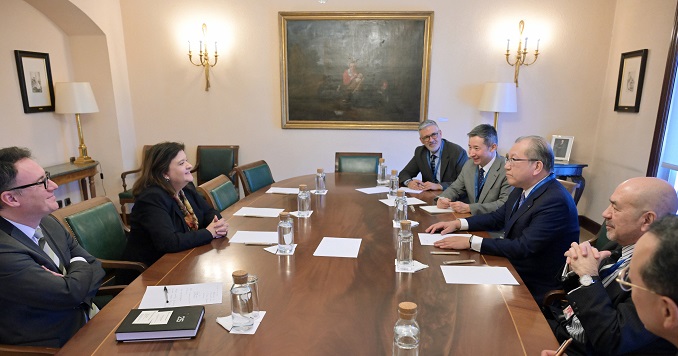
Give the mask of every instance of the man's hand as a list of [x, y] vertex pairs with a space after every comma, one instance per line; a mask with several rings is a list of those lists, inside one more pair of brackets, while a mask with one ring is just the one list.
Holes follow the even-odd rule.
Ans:
[[421, 180], [415, 179], [411, 179], [409, 183], [407, 185], [408, 188], [415, 190], [425, 190], [424, 188], [424, 184]]
[[470, 240], [468, 237], [456, 236], [450, 236], [434, 242], [434, 246], [438, 248], [449, 249], [457, 249], [461, 250], [466, 249], [470, 249]]
[[601, 260], [610, 256], [611, 252], [609, 251], [599, 251], [595, 248], [591, 246], [589, 241], [578, 244], [573, 242], [570, 249], [563, 254], [567, 257], [566, 262], [569, 266], [570, 270], [575, 272], [580, 277], [584, 275], [597, 276], [598, 274], [598, 267]]
[[450, 206], [454, 212], [461, 213], [469, 213], [471, 212], [469, 204], [467, 204], [462, 202], [456, 201], [457, 202], [452, 202], [451, 201]]
[[444, 234], [453, 232], [459, 230], [461, 226], [460, 220], [452, 220], [454, 221], [443, 222], [439, 222], [432, 225], [428, 227], [425, 231], [428, 233], [434, 233], [439, 230], [441, 230], [440, 233], [444, 235]]
[[423, 184], [423, 188], [420, 190], [442, 190], [442, 185], [441, 185], [437, 183], [430, 182], [426, 182], [424, 183]]
[[450, 202], [451, 204], [451, 200], [443, 197], [439, 197], [437, 201], [437, 207], [442, 209], [446, 209], [451, 207]]

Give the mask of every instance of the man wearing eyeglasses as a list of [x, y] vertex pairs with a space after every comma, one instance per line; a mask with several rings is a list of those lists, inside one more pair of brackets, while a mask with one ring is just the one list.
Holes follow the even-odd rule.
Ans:
[[[442, 138], [442, 132], [435, 121], [431, 120], [426, 120], [419, 125], [419, 132], [420, 140], [423, 145], [416, 148], [413, 157], [410, 161], [400, 172], [399, 177], [401, 185], [417, 190], [445, 190], [450, 184], [456, 180], [468, 158], [463, 148]], [[422, 180], [415, 179], [421, 172]]]
[[535, 299], [540, 303], [545, 293], [551, 290], [560, 288], [560, 283], [553, 277], [560, 271], [565, 260], [563, 254], [569, 247], [571, 243], [579, 240], [579, 230], [577, 209], [571, 196], [552, 174], [554, 156], [551, 148], [544, 138], [537, 136], [527, 136], [518, 138], [507, 155], [505, 167], [508, 183], [514, 187], [505, 203], [495, 211], [485, 214], [474, 215], [468, 218], [433, 224], [425, 230], [430, 233], [438, 231], [444, 234], [460, 230], [487, 230], [494, 231], [505, 230], [503, 238], [491, 238], [450, 236], [435, 242], [434, 246], [447, 249], [471, 249], [484, 254], [495, 255], [508, 258]]
[[667, 340], [678, 347], [678, 285], [674, 271], [678, 271], [678, 215], [669, 215], [653, 223], [647, 232], [637, 242], [633, 259], [628, 267], [619, 273], [618, 281], [624, 290], [631, 291], [632, 299], [640, 319], [649, 331]]
[[[629, 353], [633, 352], [644, 353], [665, 350], [675, 351], [667, 342], [648, 332], [640, 321], [630, 293], [614, 281], [618, 273], [635, 259], [636, 243], [657, 219], [675, 213], [678, 208], [678, 197], [672, 186], [666, 181], [652, 177], [631, 178], [620, 184], [611, 195], [609, 205], [602, 215], [606, 220], [607, 237], [612, 241], [599, 251], [586, 242], [580, 244], [572, 243], [571, 248], [564, 254], [567, 258], [566, 265], [563, 271], [563, 285], [566, 292], [568, 305], [563, 309], [549, 306], [552, 318], [547, 319], [551, 325], [557, 338], [561, 341], [571, 337], [575, 339], [568, 349], [568, 354], [588, 354], [592, 355]], [[665, 271], [672, 274], [676, 271]]]
[[0, 281], [2, 313], [0, 320], [0, 344], [60, 347], [81, 327], [92, 314], [92, 300], [100, 285], [104, 274], [101, 263], [79, 246], [76, 240], [54, 219], [47, 216], [58, 208], [54, 193], [58, 185], [49, 179], [49, 175], [43, 168], [30, 158], [30, 150], [14, 147], [0, 149]]

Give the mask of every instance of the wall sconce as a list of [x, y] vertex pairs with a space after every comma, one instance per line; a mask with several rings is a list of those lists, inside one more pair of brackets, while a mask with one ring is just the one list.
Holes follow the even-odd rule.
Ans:
[[525, 42], [523, 48], [522, 36], [524, 28], [524, 22], [522, 19], [519, 23], [519, 29], [520, 33], [518, 49], [515, 58], [515, 62], [512, 64], [509, 59], [510, 53], [510, 39], [507, 39], [506, 60], [508, 64], [515, 67], [514, 80], [516, 87], [518, 87], [518, 78], [519, 74], [520, 66], [528, 66], [535, 63], [538, 57], [539, 53], [539, 45], [540, 39], [537, 40], [537, 45], [532, 62], [526, 63], [526, 58], [528, 53], [527, 48], [527, 42], [529, 38], [525, 37]]
[[517, 112], [517, 99], [516, 94], [517, 90], [513, 83], [492, 83], [485, 83], [478, 109], [481, 111], [494, 112], [494, 128], [498, 130], [498, 116], [499, 112]]
[[95, 161], [87, 154], [87, 148], [84, 142], [84, 137], [80, 120], [80, 114], [87, 113], [94, 113], [99, 111], [98, 107], [89, 82], [63, 82], [54, 84], [56, 101], [55, 106], [56, 113], [65, 114], [75, 114], [77, 128], [79, 139], [79, 155], [74, 162], [76, 164], [87, 164]]
[[206, 35], [207, 37], [207, 27], [204, 22], [202, 25], [203, 40], [205, 40], [204, 46], [202, 40], [200, 41], [199, 58], [199, 63], [193, 63], [192, 56], [191, 45], [190, 41], [188, 42], [189, 46], [188, 54], [189, 60], [193, 65], [197, 66], [201, 66], [204, 68], [206, 83], [205, 91], [209, 91], [210, 86], [209, 75], [209, 71], [210, 67], [214, 67], [217, 63], [218, 57], [217, 47], [217, 43], [215, 40], [214, 55], [214, 62], [212, 65], [209, 60], [209, 56], [207, 46]]

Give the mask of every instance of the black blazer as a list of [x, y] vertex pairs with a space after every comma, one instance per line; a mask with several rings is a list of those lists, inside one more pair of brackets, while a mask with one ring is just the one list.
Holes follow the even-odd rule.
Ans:
[[[441, 179], [440, 183], [444, 191], [451, 184], [456, 180], [468, 158], [466, 152], [461, 146], [443, 139], [443, 149], [441, 154], [440, 163]], [[410, 161], [401, 171], [399, 175], [400, 184], [403, 185], [406, 180], [414, 178], [421, 172], [423, 182], [432, 182], [434, 177], [429, 164], [428, 155], [428, 149], [423, 145], [416, 148], [413, 157]]]
[[214, 217], [221, 218], [220, 214], [215, 210], [198, 194], [193, 185], [189, 184], [183, 190], [194, 211], [199, 223], [199, 230], [191, 231], [185, 221], [184, 216], [174, 198], [161, 188], [157, 186], [148, 187], [137, 196], [130, 217], [130, 224], [131, 230], [125, 253], [126, 259], [142, 262], [150, 266], [166, 253], [177, 252], [212, 242], [212, 235], [206, 228], [212, 221]]
[[[2, 315], [0, 319], [0, 343], [4, 344], [61, 347], [85, 324], [85, 310], [89, 310], [92, 300], [101, 284], [104, 274], [101, 263], [81, 247], [76, 240], [53, 218], [49, 216], [42, 219], [40, 225], [47, 242], [68, 271], [64, 277], [55, 276], [40, 266], [44, 266], [52, 271], [60, 273], [58, 268], [42, 249], [11, 223], [0, 216], [0, 280]], [[78, 261], [70, 262], [72, 257], [83, 257], [87, 262]]]
[[577, 209], [571, 196], [551, 174], [541, 186], [531, 192], [521, 207], [512, 215], [513, 209], [524, 189], [514, 188], [504, 205], [494, 212], [468, 217], [469, 230], [505, 230], [504, 238], [484, 239], [480, 253], [507, 257], [538, 303], [541, 304], [544, 294], [550, 290], [562, 288], [560, 283], [554, 279], [565, 262], [564, 252], [569, 249], [571, 242], [579, 242], [579, 229]]

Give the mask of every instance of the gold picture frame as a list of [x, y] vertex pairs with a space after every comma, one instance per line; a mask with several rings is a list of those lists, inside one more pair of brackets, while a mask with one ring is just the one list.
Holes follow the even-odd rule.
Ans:
[[282, 129], [364, 129], [417, 130], [418, 124], [427, 118], [433, 12], [279, 12], [280, 42]]

